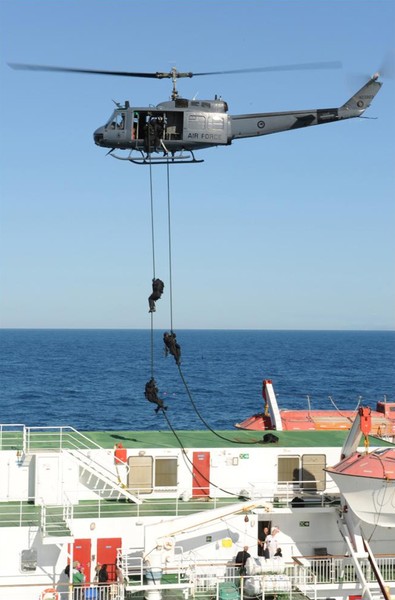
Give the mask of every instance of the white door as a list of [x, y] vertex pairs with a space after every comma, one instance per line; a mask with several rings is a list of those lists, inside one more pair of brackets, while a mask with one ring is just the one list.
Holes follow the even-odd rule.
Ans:
[[57, 504], [61, 503], [61, 486], [59, 468], [59, 455], [36, 455], [36, 476], [35, 480], [36, 484], [36, 491], [35, 495], [36, 499], [36, 504]]

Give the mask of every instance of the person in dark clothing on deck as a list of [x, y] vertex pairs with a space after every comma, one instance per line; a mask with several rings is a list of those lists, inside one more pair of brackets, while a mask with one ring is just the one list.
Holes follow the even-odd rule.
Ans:
[[108, 600], [109, 598], [109, 590], [108, 583], [109, 577], [106, 564], [103, 564], [98, 572], [98, 580], [100, 588], [99, 587], [100, 595], [100, 600]]
[[269, 557], [269, 553], [267, 548], [266, 547], [265, 541], [267, 537], [269, 534], [269, 528], [264, 526], [261, 537], [258, 541], [258, 556], [262, 556], [266, 558], [267, 560]]
[[235, 559], [236, 566], [238, 566], [240, 575], [245, 575], [246, 573], [246, 568], [245, 566], [248, 559], [251, 556], [248, 551], [248, 546], [244, 546], [243, 550], [238, 552]]

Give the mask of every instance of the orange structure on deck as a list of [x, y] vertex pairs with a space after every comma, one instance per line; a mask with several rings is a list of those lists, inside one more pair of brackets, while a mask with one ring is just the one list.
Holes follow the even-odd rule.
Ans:
[[[324, 410], [302, 409], [279, 409], [271, 380], [263, 380], [262, 394], [264, 399], [264, 412], [255, 414], [235, 426], [239, 429], [264, 431], [273, 430], [293, 431], [298, 430], [306, 431], [311, 430], [349, 430], [357, 414], [358, 410], [342, 410], [330, 409]], [[376, 410], [371, 410], [370, 414], [371, 422], [371, 434], [381, 437], [395, 437], [395, 403], [379, 401], [376, 406]]]

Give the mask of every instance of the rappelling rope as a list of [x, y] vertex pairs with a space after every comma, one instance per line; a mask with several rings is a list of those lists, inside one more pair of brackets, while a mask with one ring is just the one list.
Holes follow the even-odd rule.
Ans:
[[[150, 161], [149, 165], [150, 187], [150, 196], [151, 218], [151, 232], [152, 254], [152, 278], [154, 281], [156, 273], [155, 252], [155, 239], [154, 216], [153, 186], [152, 175], [152, 164]], [[151, 334], [150, 350], [151, 358], [151, 377], [154, 378], [154, 335], [153, 312], [150, 313], [151, 319], [151, 328], [150, 326]]]
[[167, 197], [168, 219], [168, 249], [169, 271], [169, 289], [170, 311], [170, 331], [173, 332], [173, 305], [172, 282], [172, 246], [171, 223], [171, 207], [170, 184], [170, 180], [169, 159], [167, 159]]
[[[168, 219], [168, 250], [169, 272], [169, 287], [170, 309], [170, 329], [172, 335], [173, 333], [173, 304], [172, 281], [172, 243], [171, 220], [171, 204], [170, 181], [169, 158], [167, 161], [167, 197]], [[248, 445], [254, 445], [263, 443], [260, 439], [252, 441], [236, 440], [227, 438], [219, 434], [214, 430], [211, 427], [202, 416], [198, 410], [181, 369], [178, 358], [176, 361], [181, 379], [183, 383], [191, 403], [197, 415], [204, 425], [209, 430], [217, 437], [224, 440], [229, 443]], [[155, 241], [154, 218], [153, 184], [152, 181], [152, 165], [150, 161], [150, 190], [151, 212], [151, 226], [152, 248], [153, 276], [153, 282], [155, 278]], [[154, 379], [154, 337], [153, 314], [151, 311], [151, 376], [153, 383], [153, 389], [156, 395], [157, 390]], [[146, 398], [158, 404], [158, 411], [161, 407], [164, 415], [170, 427], [171, 427], [167, 417], [164, 411], [166, 407], [162, 408], [158, 403], [156, 398], [152, 399], [147, 396], [147, 386], [146, 389]]]
[[[167, 160], [167, 194], [168, 216], [168, 249], [169, 271], [169, 287], [170, 309], [170, 330], [173, 334], [173, 305], [172, 282], [172, 245], [171, 222], [171, 205], [170, 182], [169, 160]], [[230, 443], [240, 444], [241, 442], [229, 439], [219, 434], [214, 430], [210, 426], [201, 415], [196, 406], [189, 388], [181, 369], [179, 362], [177, 364], [180, 375], [188, 396], [197, 415], [204, 425], [208, 429], [216, 436]], [[244, 444], [253, 445], [261, 443], [261, 440], [257, 440], [252, 442], [242, 442]], [[166, 415], [165, 414], [166, 420], [168, 420]]]
[[[177, 440], [180, 446], [185, 462], [195, 469], [195, 470], [201, 477], [208, 484], [225, 493], [231, 496], [239, 497], [239, 494], [237, 494], [228, 490], [224, 489], [219, 486], [215, 484], [202, 473], [191, 460], [188, 455], [187, 452], [182, 443], [181, 440], [172, 426], [170, 421], [166, 413], [162, 410], [161, 412], [165, 418], [170, 429]], [[194, 478], [193, 472], [187, 464], [188, 469]]]
[[150, 183], [150, 196], [151, 218], [151, 231], [152, 253], [152, 262], [153, 278], [155, 278], [156, 269], [155, 260], [155, 238], [154, 217], [154, 213], [153, 190], [152, 169], [152, 165], [150, 161], [149, 167]]
[[181, 365], [177, 365], [180, 375], [188, 396], [193, 407], [198, 417], [202, 422], [205, 426], [208, 429], [215, 435], [219, 438], [230, 443], [248, 445], [254, 445], [263, 443], [261, 439], [252, 441], [238, 440], [230, 439], [221, 435], [217, 432], [211, 428], [211, 427], [207, 422], [202, 416], [199, 411], [194, 401], [190, 390], [181, 369]]

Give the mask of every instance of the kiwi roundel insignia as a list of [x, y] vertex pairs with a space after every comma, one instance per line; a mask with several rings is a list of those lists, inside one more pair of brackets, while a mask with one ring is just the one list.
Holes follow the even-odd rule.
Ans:
[[261, 120], [260, 119], [257, 123], [257, 125], [259, 129], [263, 129], [265, 126], [265, 121]]

